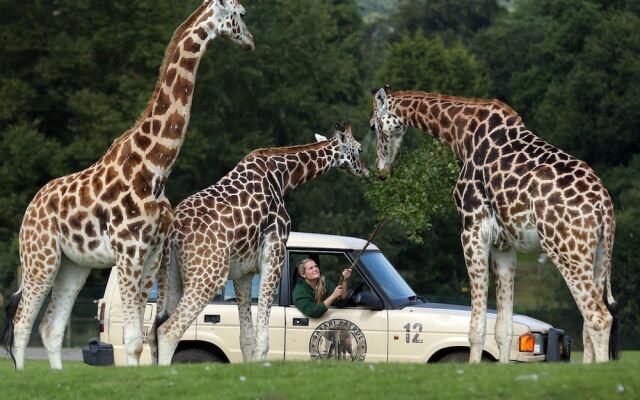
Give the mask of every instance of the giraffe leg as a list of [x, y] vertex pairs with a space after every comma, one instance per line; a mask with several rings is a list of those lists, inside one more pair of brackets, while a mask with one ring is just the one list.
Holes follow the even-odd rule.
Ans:
[[461, 234], [467, 268], [470, 280], [471, 296], [471, 317], [469, 333], [470, 351], [469, 363], [480, 363], [486, 334], [486, 317], [488, 290], [489, 270], [488, 266], [489, 244], [482, 231], [481, 224], [477, 223], [469, 227], [465, 227]]
[[[51, 256], [46, 259], [51, 263], [45, 264], [31, 254], [21, 254], [22, 262], [22, 280], [21, 287], [19, 292], [21, 297], [13, 319], [13, 345], [15, 352], [15, 364], [17, 370], [22, 370], [24, 367], [25, 354], [31, 332], [38, 313], [50, 291], [59, 268], [60, 262], [60, 251], [56, 242], [52, 242], [47, 248], [41, 248], [40, 251]], [[34, 270], [38, 272], [32, 274]]]
[[[139, 300], [140, 327], [141, 332], [143, 331], [144, 317], [148, 298], [156, 275], [162, 261], [162, 247], [160, 246], [152, 251], [145, 262], [142, 275], [141, 290]], [[155, 331], [156, 327], [152, 326], [151, 330], [147, 333], [147, 339], [150, 346], [152, 358], [152, 364], [156, 364], [157, 358], [157, 350], [155, 340]], [[155, 310], [158, 312], [159, 308]]]
[[593, 363], [595, 360], [595, 355], [594, 348], [593, 344], [589, 335], [588, 336], [589, 329], [585, 321], [583, 324], [583, 330], [582, 334], [583, 340], [583, 363], [586, 364]]
[[586, 363], [608, 361], [609, 357], [608, 352], [609, 337], [613, 319], [607, 308], [603, 298], [603, 291], [604, 283], [598, 283], [594, 268], [595, 252], [591, 252], [587, 255], [581, 254], [563, 254], [557, 250], [555, 246], [543, 242], [543, 248], [548, 255], [552, 259], [564, 278], [584, 320], [583, 340], [585, 340], [585, 352], [582, 361]]
[[244, 362], [253, 360], [253, 353], [255, 346], [255, 334], [252, 317], [251, 308], [252, 275], [248, 274], [233, 281], [236, 294], [238, 301], [238, 305], [240, 325], [240, 343]]
[[[142, 275], [142, 281], [140, 299], [140, 304], [141, 322], [144, 315], [148, 298], [152, 288], [154, 280], [158, 278], [158, 294], [161, 290], [160, 280], [162, 277], [163, 285], [169, 275], [163, 276], [158, 273], [165, 265], [164, 271], [168, 274], [168, 261], [170, 258], [170, 236], [173, 218], [171, 205], [167, 199], [163, 198], [160, 202], [161, 216], [159, 220], [160, 224], [157, 239], [157, 244], [145, 262]], [[156, 333], [158, 325], [162, 323], [164, 304], [164, 299], [158, 299], [156, 310], [156, 317], [149, 332], [148, 330], [147, 338], [150, 349], [152, 364], [157, 364], [157, 350]], [[166, 258], [167, 262], [163, 262]]]
[[49, 305], [39, 327], [39, 332], [49, 357], [50, 365], [52, 369], [62, 369], [61, 349], [64, 335], [68, 320], [77, 297], [91, 271], [90, 268], [79, 266], [66, 258], [64, 258], [54, 282]]
[[509, 362], [513, 331], [512, 317], [513, 315], [513, 301], [514, 281], [517, 253], [513, 247], [503, 251], [497, 249], [492, 246], [491, 251], [496, 281], [497, 317], [495, 325], [495, 338], [499, 348], [499, 361], [504, 364]]
[[142, 315], [140, 312], [139, 301], [141, 281], [140, 276], [142, 267], [120, 257], [117, 261], [119, 290], [121, 299], [123, 317], [125, 350], [127, 355], [127, 362], [129, 366], [138, 366], [141, 353], [143, 349], [142, 326]]
[[282, 264], [284, 260], [286, 238], [280, 239], [284, 236], [273, 233], [270, 235], [265, 235], [261, 257], [260, 286], [259, 294], [256, 343], [253, 358], [257, 362], [265, 359], [269, 348], [269, 341], [268, 328], [270, 312], [271, 307], [275, 293], [281, 274]]
[[589, 328], [596, 331], [591, 336], [591, 340], [594, 354], [593, 358], [595, 362], [603, 362], [609, 360], [609, 344], [611, 331], [613, 323], [613, 318], [604, 300], [608, 272], [607, 269], [610, 268], [610, 256], [605, 249], [605, 244], [603, 240], [600, 240], [596, 248], [593, 269], [593, 278], [595, 286], [595, 291], [591, 291], [596, 303], [598, 316], [595, 320], [594, 326]]
[[22, 370], [24, 366], [25, 355], [31, 332], [37, 315], [44, 302], [53, 283], [53, 279], [50, 279], [43, 285], [30, 282], [25, 282], [22, 289], [22, 296], [14, 321], [14, 341], [13, 345], [15, 354], [15, 364], [17, 370]]
[[158, 327], [167, 320], [169, 316], [175, 311], [182, 295], [182, 280], [180, 274], [179, 267], [174, 254], [170, 253], [170, 243], [166, 243], [164, 250], [161, 265], [157, 274], [158, 292], [156, 315], [154, 323], [149, 333], [149, 344], [153, 363], [157, 363], [158, 358], [157, 331]]
[[[229, 268], [229, 251], [227, 247], [223, 249], [217, 249], [204, 266], [202, 261], [198, 256], [190, 260], [183, 260], [182, 269], [184, 292], [175, 310], [171, 315], [157, 330], [158, 365], [170, 365], [174, 353], [179, 341], [184, 333], [193, 322], [215, 294], [220, 290], [227, 280]], [[199, 270], [199, 275], [188, 276], [186, 272], [190, 270]], [[204, 275], [209, 273], [205, 283]]]

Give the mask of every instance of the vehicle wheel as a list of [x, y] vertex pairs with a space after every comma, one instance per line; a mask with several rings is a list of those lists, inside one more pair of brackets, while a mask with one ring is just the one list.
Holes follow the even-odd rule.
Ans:
[[[469, 363], [469, 350], [458, 350], [447, 354], [439, 359], [437, 362], [440, 363]], [[489, 356], [483, 354], [480, 362], [493, 362], [494, 360]]]
[[187, 364], [196, 363], [205, 363], [222, 362], [219, 357], [207, 350], [199, 349], [191, 348], [193, 349], [186, 349], [178, 351], [173, 356], [172, 360], [172, 364], [176, 364], [183, 363]]

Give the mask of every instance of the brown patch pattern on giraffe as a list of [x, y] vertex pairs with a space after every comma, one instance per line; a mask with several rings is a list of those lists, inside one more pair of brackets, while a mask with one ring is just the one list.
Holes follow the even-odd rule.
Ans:
[[412, 126], [428, 131], [442, 143], [452, 149], [462, 162], [462, 169], [454, 190], [454, 198], [463, 222], [462, 243], [471, 282], [473, 316], [470, 334], [472, 349], [485, 340], [478, 337], [481, 324], [479, 311], [486, 308], [487, 267], [486, 260], [489, 250], [504, 264], [499, 266], [506, 280], [501, 282], [498, 299], [512, 305], [512, 275], [508, 272], [515, 269], [515, 250], [528, 251], [540, 248], [550, 257], [564, 277], [585, 320], [585, 336], [590, 344], [585, 354], [585, 361], [606, 361], [612, 317], [603, 299], [614, 302], [610, 290], [611, 256], [615, 222], [612, 202], [607, 191], [593, 170], [585, 163], [554, 147], [529, 131], [517, 113], [501, 101], [472, 99], [420, 92], [395, 92], [388, 88], [375, 94], [373, 123], [378, 135], [378, 165], [390, 164], [401, 139], [395, 139], [389, 134], [403, 126]]
[[[357, 175], [367, 175], [368, 171], [359, 160], [360, 145], [352, 138], [349, 127], [347, 133], [338, 132], [333, 140], [302, 146], [257, 150], [250, 153], [231, 171], [214, 185], [197, 193], [182, 201], [175, 209], [175, 218], [170, 236], [165, 245], [165, 265], [161, 268], [158, 281], [158, 315], [171, 314], [158, 329], [160, 363], [169, 362], [177, 341], [210, 299], [229, 278], [236, 284], [242, 332], [246, 332], [251, 323], [250, 308], [250, 294], [244, 292], [246, 285], [242, 284], [260, 269], [262, 278], [260, 289], [258, 320], [258, 334], [255, 353], [244, 344], [242, 349], [245, 359], [252, 358], [252, 353], [258, 360], [265, 356], [266, 349], [260, 346], [260, 338], [267, 335], [268, 314], [279, 279], [290, 225], [290, 220], [284, 205], [284, 196], [295, 187], [323, 173], [333, 166], [344, 168]], [[180, 268], [183, 290], [179, 305], [170, 290], [169, 276], [175, 276], [172, 268]], [[170, 252], [178, 264], [169, 264]], [[178, 305], [174, 312], [168, 304]], [[262, 265], [257, 264], [262, 254]]]

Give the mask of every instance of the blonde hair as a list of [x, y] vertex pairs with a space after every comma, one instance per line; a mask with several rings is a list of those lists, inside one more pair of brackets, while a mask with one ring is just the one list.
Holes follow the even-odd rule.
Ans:
[[[322, 302], [324, 296], [326, 292], [325, 277], [321, 275], [315, 288], [314, 287], [315, 302], [318, 303]], [[300, 276], [303, 276], [305, 271], [305, 264], [310, 261], [316, 262], [312, 259], [310, 257], [299, 262], [297, 266], [297, 269]]]

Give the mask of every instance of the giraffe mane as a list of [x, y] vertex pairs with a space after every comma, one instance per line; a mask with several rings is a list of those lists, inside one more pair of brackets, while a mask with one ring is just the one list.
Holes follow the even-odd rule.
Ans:
[[331, 139], [331, 140], [302, 145], [297, 145], [284, 147], [264, 148], [254, 150], [245, 157], [246, 158], [264, 156], [271, 156], [291, 154], [300, 153], [298, 152], [313, 150], [319, 150], [325, 147], [327, 142], [331, 142], [336, 139]]
[[170, 57], [172, 56], [179, 42], [187, 28], [202, 14], [208, 3], [203, 3], [175, 30], [163, 57], [160, 69], [160, 75], [156, 82], [152, 96], [144, 110], [135, 121], [133, 126], [116, 138], [114, 140], [106, 152], [98, 162], [103, 159], [121, 143], [128, 139], [133, 132], [140, 126], [149, 115], [155, 101], [159, 93], [162, 82], [166, 79], [166, 75]]
[[173, 54], [178, 45], [178, 44], [184, 33], [203, 12], [209, 4], [207, 3], [203, 3], [175, 30], [164, 54], [160, 69], [160, 75], [157, 80], [154, 89], [153, 94], [147, 105], [134, 124], [132, 130], [144, 121], [147, 117], [159, 93], [162, 83], [166, 78], [167, 69], [170, 62], [170, 58]]
[[441, 100], [448, 101], [470, 105], [479, 105], [484, 106], [489, 105], [493, 105], [505, 111], [506, 113], [515, 117], [519, 117], [519, 114], [515, 110], [505, 103], [497, 99], [470, 98], [468, 97], [454, 96], [435, 93], [407, 90], [409, 91], [396, 91], [392, 92], [392, 96], [400, 95], [401, 96], [431, 97]]

